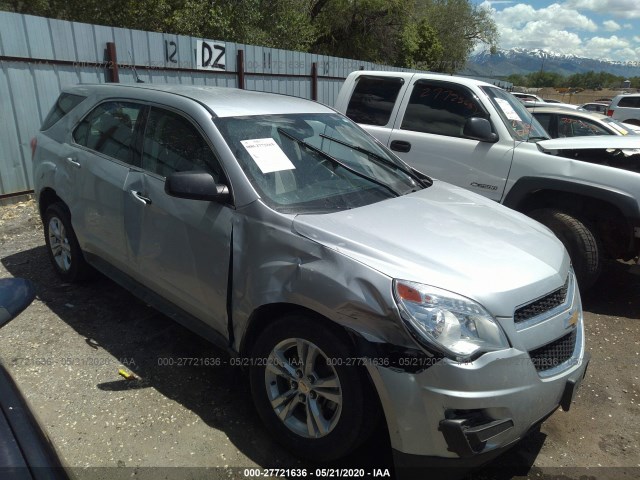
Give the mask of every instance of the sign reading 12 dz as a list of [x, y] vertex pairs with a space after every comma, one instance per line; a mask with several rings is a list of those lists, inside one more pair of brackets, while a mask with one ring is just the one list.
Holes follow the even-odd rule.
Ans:
[[196, 68], [200, 70], [206, 70], [225, 71], [225, 52], [226, 48], [224, 43], [207, 40], [197, 40], [196, 63]]

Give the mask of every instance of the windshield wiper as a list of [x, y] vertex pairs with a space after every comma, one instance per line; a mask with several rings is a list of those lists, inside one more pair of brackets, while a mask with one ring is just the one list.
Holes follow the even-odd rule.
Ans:
[[320, 134], [321, 137], [339, 144], [369, 156], [377, 160], [381, 163], [389, 167], [404, 173], [424, 188], [430, 186], [413, 171], [405, 169], [400, 165], [378, 154], [358, 145], [354, 145], [336, 138], [324, 134]]
[[278, 127], [277, 131], [292, 140], [298, 143], [308, 149], [316, 153], [335, 164], [343, 168], [357, 176], [369, 181], [379, 186], [384, 188], [397, 198], [400, 194], [387, 184], [356, 170], [318, 148], [292, 135], [280, 127]]

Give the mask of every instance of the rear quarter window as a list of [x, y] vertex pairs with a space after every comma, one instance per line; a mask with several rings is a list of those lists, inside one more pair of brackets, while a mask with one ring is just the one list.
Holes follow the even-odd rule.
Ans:
[[62, 93], [58, 98], [42, 124], [41, 129], [43, 131], [50, 128], [79, 104], [87, 97], [78, 95], [66, 93]]

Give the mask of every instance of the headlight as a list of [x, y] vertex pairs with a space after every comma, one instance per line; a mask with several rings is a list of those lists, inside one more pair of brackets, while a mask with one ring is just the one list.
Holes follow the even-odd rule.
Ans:
[[462, 361], [477, 357], [479, 353], [507, 348], [509, 344], [504, 332], [493, 317], [479, 304], [469, 299], [448, 291], [429, 286], [402, 280], [394, 280], [394, 295], [403, 319], [419, 339], [451, 358]]

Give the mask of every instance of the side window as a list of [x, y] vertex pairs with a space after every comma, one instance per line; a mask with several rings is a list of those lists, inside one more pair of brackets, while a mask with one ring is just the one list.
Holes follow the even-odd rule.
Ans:
[[534, 115], [535, 117], [547, 133], [552, 134], [551, 129], [551, 123], [552, 115], [548, 113], [535, 113]]
[[464, 137], [463, 129], [467, 119], [471, 117], [488, 117], [470, 92], [461, 86], [422, 80], [415, 83], [400, 129], [406, 130], [457, 137]]
[[41, 130], [43, 131], [50, 128], [86, 98], [83, 96], [66, 93], [62, 93], [58, 98], [42, 124]]
[[629, 96], [625, 97], [622, 97], [618, 103], [618, 107], [633, 108], [640, 108], [640, 97], [634, 97]]
[[107, 102], [99, 105], [82, 120], [73, 132], [73, 139], [78, 144], [126, 163], [135, 164], [137, 159], [134, 150], [134, 128], [144, 106], [127, 102]]
[[402, 78], [362, 76], [356, 80], [356, 85], [353, 93], [348, 105], [346, 115], [355, 122], [370, 125], [383, 126], [388, 124], [390, 119], [391, 114], [400, 90], [404, 82]]
[[205, 171], [211, 173], [217, 182], [221, 181], [222, 175], [218, 162], [206, 141], [192, 123], [182, 116], [170, 111], [157, 108], [152, 108], [149, 115], [145, 131], [142, 160], [142, 168], [165, 177], [174, 172], [189, 171]]
[[566, 115], [560, 115], [558, 118], [558, 136], [561, 137], [586, 136], [597, 135], [604, 135], [609, 133], [605, 129], [588, 120]]

